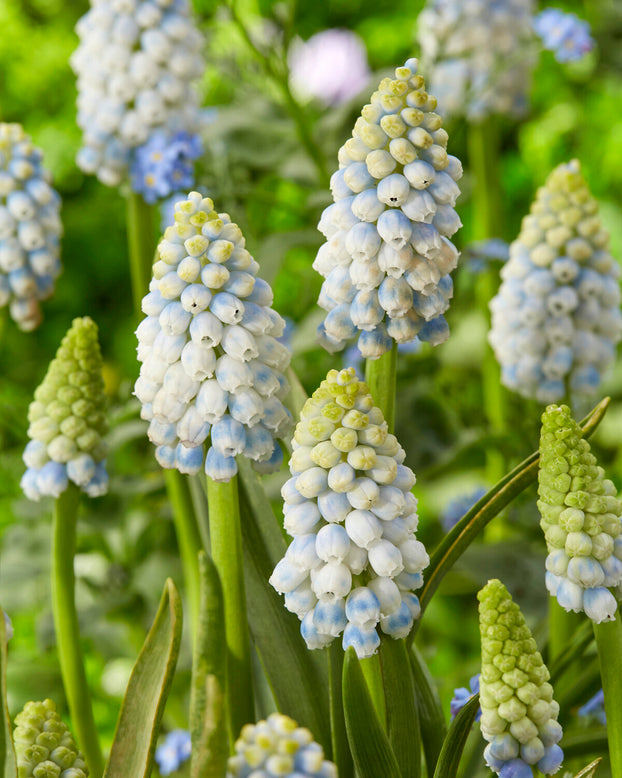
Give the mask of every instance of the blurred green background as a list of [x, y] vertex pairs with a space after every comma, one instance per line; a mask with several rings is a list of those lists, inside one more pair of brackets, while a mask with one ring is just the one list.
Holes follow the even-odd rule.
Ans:
[[[88, 9], [87, 0], [3, 0], [0, 4], [0, 121], [20, 122], [43, 152], [63, 201], [63, 272], [53, 298], [44, 304], [44, 324], [33, 334], [20, 333], [11, 321], [5, 321], [0, 342], [0, 600], [13, 619], [15, 635], [10, 644], [9, 699], [12, 714], [27, 700], [53, 696], [63, 709], [63, 697], [55, 651], [48, 587], [50, 504], [26, 502], [19, 489], [30, 399], [72, 318], [88, 313], [99, 325], [110, 402], [111, 494], [83, 506], [77, 560], [78, 600], [97, 717], [105, 743], [110, 742], [127, 675], [155, 610], [165, 576], [181, 581], [181, 568], [163, 482], [130, 390], [138, 371], [127, 257], [124, 195], [82, 175], [73, 161], [81, 139], [75, 120], [75, 80], [67, 62], [78, 41], [73, 26]], [[275, 308], [294, 321], [294, 367], [309, 394], [342, 358], [317, 349], [314, 329], [323, 316], [315, 304], [323, 280], [310, 267], [322, 239], [315, 227], [322, 209], [332, 200], [320, 168], [330, 173], [337, 167], [336, 154], [378, 79], [416, 52], [415, 31], [421, 1], [244, 2], [238, 5], [257, 39], [307, 37], [325, 28], [344, 27], [357, 31], [365, 42], [373, 75], [368, 90], [338, 108], [326, 109], [312, 101], [301, 108], [320, 163], [311, 161], [280, 89], [217, 1], [195, 0], [206, 40], [207, 69], [201, 87], [204, 104], [216, 109], [205, 136], [206, 151], [197, 171], [197, 182], [242, 228], [249, 247], [275, 291]], [[491, 435], [482, 398], [481, 369], [487, 326], [486, 314], [475, 300], [480, 271], [467, 253], [454, 275], [455, 295], [447, 317], [453, 334], [446, 345], [400, 356], [396, 429], [417, 477], [421, 520], [419, 536], [430, 549], [444, 533], [438, 519], [450, 499], [487, 485], [486, 450], [495, 446], [509, 468], [537, 447], [540, 407], [503, 391], [509, 408], [511, 434]], [[503, 188], [503, 218], [494, 237], [512, 241], [538, 187], [555, 165], [577, 156], [611, 235], [613, 255], [622, 258], [622, 5], [614, 0], [558, 3], [588, 20], [598, 45], [579, 63], [561, 66], [548, 51], [542, 54], [534, 75], [530, 111], [522, 122], [501, 122], [499, 172]], [[503, 540], [493, 533], [469, 551], [446, 580], [424, 620], [419, 640], [447, 707], [454, 687], [466, 685], [479, 666], [475, 592], [490, 577], [502, 577], [522, 606], [539, 638], [545, 636], [544, 546], [532, 487], [495, 523], [504, 523]], [[622, 364], [618, 364], [602, 390], [614, 399], [594, 445], [615, 483], [622, 488]], [[470, 194], [473, 184], [466, 159], [466, 124], [458, 120], [445, 125], [450, 133], [449, 151], [466, 161], [458, 207], [464, 226], [453, 239], [463, 250], [472, 235]], [[186, 726], [190, 656], [187, 640], [164, 721], [167, 727]], [[581, 731], [587, 726], [574, 713], [600, 685], [593, 671], [562, 714], [562, 722]], [[276, 506], [283, 475], [266, 480]], [[464, 775], [476, 775], [475, 763], [464, 768]]]

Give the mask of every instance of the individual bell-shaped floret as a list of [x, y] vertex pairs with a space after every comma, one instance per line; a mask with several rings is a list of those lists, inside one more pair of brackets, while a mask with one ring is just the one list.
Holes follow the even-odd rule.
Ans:
[[175, 203], [175, 223], [167, 228], [159, 245], [149, 293], [143, 298], [142, 309], [146, 316], [137, 329], [139, 362], [143, 362], [134, 392], [142, 404], [141, 416], [150, 422], [148, 436], [156, 446], [156, 458], [163, 468], [176, 468], [183, 473], [197, 473], [202, 467], [214, 481], [228, 481], [238, 472], [235, 458], [239, 453], [249, 458], [258, 472], [271, 472], [279, 468], [283, 456], [276, 440], [290, 434], [291, 415], [282, 402], [289, 388], [284, 375], [291, 358], [291, 351], [278, 341], [286, 322], [271, 307], [273, 296], [270, 286], [256, 275], [259, 266], [246, 249], [242, 232], [227, 214], [216, 214], [212, 200], [192, 191], [187, 199]]
[[16, 717], [13, 737], [19, 778], [88, 778], [89, 772], [83, 756], [79, 751], [70, 731], [57, 712], [53, 700], [47, 699], [41, 702], [28, 702]]
[[363, 357], [374, 359], [391, 349], [393, 342], [407, 343], [417, 339], [437, 345], [450, 335], [444, 316], [454, 291], [449, 273], [457, 266], [458, 252], [449, 239], [462, 224], [453, 206], [460, 192], [457, 182], [463, 171], [459, 160], [446, 152], [448, 137], [436, 108], [436, 99], [426, 92], [423, 77], [417, 74], [417, 59], [411, 59], [395, 70], [395, 78], [385, 78], [355, 124], [351, 138], [339, 150], [339, 170], [330, 178], [334, 203], [324, 210], [318, 228], [327, 239], [318, 252], [313, 267], [325, 278], [318, 303], [328, 314], [319, 329], [320, 342], [328, 351], [338, 351], [355, 340]]
[[108, 450], [103, 438], [107, 428], [105, 412], [105, 396], [102, 372], [102, 358], [98, 340], [96, 324], [88, 317], [75, 319], [64, 338], [42, 382], [36, 391], [28, 413], [30, 441], [24, 450], [23, 459], [27, 469], [21, 480], [22, 489], [29, 499], [37, 500], [42, 496], [59, 497], [71, 481], [92, 498], [106, 493], [108, 485], [105, 457]]
[[612, 481], [607, 479], [567, 406], [550, 405], [543, 414], [540, 443], [539, 493], [538, 507], [549, 553], [546, 562], [546, 584], [549, 592], [566, 611], [583, 611], [596, 623], [614, 619], [617, 607], [616, 597], [608, 590], [622, 585], [622, 503], [617, 497], [617, 491]]
[[429, 0], [418, 18], [418, 38], [431, 89], [438, 98], [439, 108], [444, 115], [463, 116], [472, 121], [480, 121], [492, 114], [518, 116], [527, 110], [530, 81], [536, 53], [535, 38], [533, 27], [533, 4], [532, 0]]
[[337, 769], [333, 763], [325, 759], [322, 747], [313, 740], [313, 734], [306, 728], [298, 727], [296, 722], [286, 715], [275, 713], [256, 724], [248, 724], [243, 727], [239, 739], [234, 743], [235, 754], [228, 759], [226, 778], [247, 778], [252, 775], [269, 777], [276, 776], [283, 778], [337, 778]]
[[[162, 163], [169, 161], [174, 168], [174, 149], [166, 143], [167, 138], [174, 145], [180, 132], [195, 136], [200, 128], [201, 116], [198, 98], [191, 85], [205, 69], [202, 54], [203, 39], [192, 18], [190, 0], [155, 2], [148, 0], [92, 0], [90, 9], [75, 27], [81, 42], [70, 60], [78, 82], [78, 124], [83, 132], [83, 144], [77, 156], [78, 165], [84, 172], [94, 174], [106, 185], [119, 186], [132, 166], [133, 178], [142, 177], [141, 182], [133, 181], [136, 191], [162, 197], [179, 189], [181, 184], [173, 185], [163, 195], [162, 185], [166, 177]], [[164, 139], [161, 150], [154, 146], [154, 134]]]
[[381, 410], [375, 406], [366, 384], [357, 379], [354, 367], [339, 371], [332, 370], [304, 406], [295, 432], [289, 465], [292, 476], [281, 489], [284, 502], [284, 527], [294, 539], [269, 580], [274, 588], [285, 595], [285, 606], [301, 619], [301, 632], [309, 648], [323, 648], [341, 634], [344, 650], [353, 645], [360, 659], [376, 653], [382, 633], [396, 639], [406, 637], [421, 610], [415, 591], [423, 584], [422, 572], [430, 562], [424, 546], [414, 536], [418, 524], [417, 501], [411, 491], [416, 479], [413, 472], [403, 464], [405, 453], [394, 435], [389, 433]]
[[563, 760], [563, 752], [558, 744], [562, 736], [562, 729], [558, 722], [559, 704], [553, 700], [553, 689], [548, 681], [550, 676], [518, 605], [514, 603], [505, 586], [497, 579], [491, 581], [478, 593], [482, 660], [479, 684], [482, 735], [488, 743], [483, 755], [489, 767], [503, 778], [532, 778], [534, 768], [546, 775], [557, 773]]
[[573, 396], [594, 394], [598, 389], [603, 373], [615, 358], [615, 347], [622, 336], [622, 314], [620, 310], [619, 267], [608, 250], [609, 238], [598, 217], [598, 204], [590, 194], [577, 159], [554, 169], [538, 192], [529, 214], [523, 220], [520, 235], [510, 246], [510, 258], [501, 271], [503, 281], [495, 298], [491, 301], [492, 323], [489, 339], [501, 368], [501, 378], [504, 385], [526, 397], [545, 403], [561, 400], [569, 389]]
[[39, 325], [42, 319], [39, 302], [53, 295], [55, 281], [61, 272], [60, 253], [60, 240], [63, 230], [60, 218], [60, 197], [50, 184], [51, 176], [42, 166], [42, 152], [34, 146], [19, 124], [0, 124], [0, 307], [9, 306], [10, 315], [22, 330], [31, 331]]

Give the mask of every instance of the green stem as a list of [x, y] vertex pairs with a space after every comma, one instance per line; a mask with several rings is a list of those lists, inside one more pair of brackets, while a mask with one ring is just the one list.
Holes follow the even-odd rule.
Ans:
[[366, 360], [365, 371], [365, 379], [376, 406], [381, 409], [390, 431], [393, 431], [395, 423], [396, 370], [397, 366], [397, 343], [394, 342], [391, 350], [375, 360]]
[[134, 307], [137, 316], [140, 317], [141, 305], [142, 298], [147, 294], [152, 272], [155, 244], [154, 211], [153, 207], [145, 202], [142, 196], [133, 192], [129, 192], [127, 200], [127, 230], [132, 291]]
[[329, 666], [329, 694], [332, 749], [332, 760], [337, 766], [338, 775], [342, 778], [353, 778], [354, 770], [352, 755], [348, 744], [343, 705], [342, 681], [344, 653], [340, 641], [333, 641], [327, 649], [327, 654]]
[[227, 649], [227, 701], [230, 743], [233, 744], [238, 737], [242, 726], [255, 720], [253, 696], [249, 632], [247, 614], [242, 555], [242, 544], [237, 475], [227, 483], [218, 483], [207, 477], [207, 493], [210, 525], [211, 555], [222, 584], [224, 600], [225, 626]]
[[549, 612], [548, 623], [549, 627], [548, 646], [548, 664], [561, 655], [566, 648], [576, 629], [581, 623], [580, 617], [576, 614], [566, 612], [558, 603], [556, 597], [549, 597]]
[[72, 483], [56, 501], [53, 520], [52, 555], [52, 573], [51, 586], [53, 614], [59, 660], [63, 682], [73, 725], [79, 747], [84, 754], [92, 778], [99, 778], [103, 772], [103, 760], [93, 713], [80, 642], [80, 636], [75, 601], [74, 559], [76, 546], [76, 530], [79, 499], [79, 489]]
[[195, 636], [199, 617], [200, 593], [200, 584], [198, 555], [202, 548], [201, 540], [195, 519], [193, 504], [187, 477], [174, 470], [165, 470], [165, 478], [167, 491], [172, 508], [173, 517], [184, 573], [184, 578], [190, 609], [193, 641]]
[[619, 609], [614, 621], [594, 625], [594, 630], [598, 651], [605, 702], [605, 711], [607, 719], [607, 727], [611, 772], [613, 776], [622, 776], [622, 624]]

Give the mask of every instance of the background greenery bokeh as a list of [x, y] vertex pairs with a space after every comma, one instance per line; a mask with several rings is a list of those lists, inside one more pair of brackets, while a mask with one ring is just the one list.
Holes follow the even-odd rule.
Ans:
[[[83, 505], [79, 530], [78, 599], [96, 715], [105, 743], [110, 742], [126, 678], [153, 615], [165, 576], [181, 581], [181, 568], [162, 478], [130, 391], [138, 370], [127, 257], [124, 196], [81, 174], [73, 161], [81, 139], [75, 120], [75, 80], [67, 61], [78, 43], [73, 26], [88, 9], [87, 0], [4, 0], [0, 5], [0, 121], [19, 121], [43, 152], [63, 201], [63, 271], [54, 297], [44, 305], [45, 323], [33, 334], [20, 333], [11, 321], [4, 321], [0, 343], [0, 600], [13, 619], [15, 635], [10, 644], [9, 699], [12, 714], [27, 700], [51, 696], [63, 707], [63, 696], [55, 650], [49, 596], [50, 503], [30, 504], [19, 491], [29, 401], [73, 316], [89, 314], [99, 323], [110, 404], [110, 495]], [[313, 101], [302, 108], [318, 156], [314, 165], [302, 144], [281, 92], [217, 1], [195, 0], [206, 37], [207, 70], [201, 86], [205, 106], [214, 107], [196, 182], [242, 227], [250, 249], [275, 289], [275, 308], [295, 322], [293, 365], [309, 393], [342, 358], [317, 349], [314, 329], [323, 316], [315, 304], [322, 280], [310, 267], [321, 238], [315, 224], [331, 197], [319, 169], [335, 170], [337, 149], [346, 138], [375, 81], [416, 51], [415, 30], [421, 0], [273, 3], [248, 1], [237, 5], [258, 40], [305, 38], [327, 27], [355, 29], [365, 41], [373, 74], [368, 90], [344, 105], [328, 110]], [[486, 448], [497, 447], [512, 467], [537, 446], [540, 407], [504, 392], [510, 413], [509, 434], [491, 436], [482, 399], [481, 366], [486, 334], [486, 314], [475, 302], [479, 266], [466, 255], [454, 275], [456, 293], [448, 317], [453, 335], [444, 346], [399, 356], [397, 431], [417, 477], [421, 519], [419, 536], [430, 548], [443, 533], [438, 518], [449, 500], [484, 484]], [[622, 259], [622, 79], [622, 5], [614, 0], [558, 3], [589, 20], [598, 47], [578, 64], [560, 65], [548, 51], [542, 54], [534, 76], [530, 112], [522, 122], [502, 121], [499, 177], [503, 184], [502, 219], [495, 236], [512, 241], [537, 189], [554, 165], [578, 156], [611, 237], [614, 256]], [[544, 549], [532, 487], [497, 522], [505, 522], [504, 540], [476, 543], [448, 577], [427, 613], [418, 639], [447, 706], [454, 687], [466, 685], [479, 666], [475, 592], [490, 577], [502, 577], [544, 641]], [[594, 444], [611, 478], [622, 488], [622, 366], [619, 362], [603, 389], [614, 401]], [[468, 245], [471, 228], [470, 194], [473, 184], [466, 159], [466, 124], [449, 122], [450, 152], [466, 162], [458, 208], [465, 227], [454, 237], [460, 249]], [[164, 721], [167, 727], [186, 726], [190, 656], [187, 640]], [[589, 671], [576, 703], [561, 713], [569, 731], [588, 726], [576, 719], [576, 709], [600, 684]], [[266, 481], [276, 505], [283, 474]], [[464, 768], [464, 776], [476, 774], [477, 748], [474, 764]]]

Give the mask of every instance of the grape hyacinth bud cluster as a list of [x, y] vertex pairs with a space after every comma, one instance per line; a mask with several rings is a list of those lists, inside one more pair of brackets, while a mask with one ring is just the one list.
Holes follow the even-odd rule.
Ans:
[[616, 497], [617, 491], [612, 481], [606, 478], [568, 407], [551, 405], [543, 412], [540, 446], [539, 494], [538, 507], [549, 553], [546, 562], [546, 587], [566, 611], [583, 611], [596, 623], [614, 619], [618, 601], [608, 589], [622, 584], [622, 502]]
[[256, 276], [259, 267], [245, 247], [245, 240], [240, 229], [227, 214], [216, 214], [212, 200], [192, 191], [187, 200], [176, 203], [175, 224], [167, 228], [158, 247], [159, 260], [154, 264], [150, 292], [143, 298], [142, 309], [146, 316], [137, 329], [139, 362], [143, 362], [134, 392], [142, 404], [141, 417], [151, 422], [147, 434], [156, 447], [156, 457], [161, 466], [192, 474], [202, 469], [215, 481], [229, 481], [237, 472], [235, 455], [244, 454], [259, 472], [271, 472], [279, 468], [283, 456], [277, 440], [290, 432], [291, 416], [282, 401], [289, 388], [284, 373], [292, 357], [288, 348], [276, 340], [282, 333], [286, 322], [271, 307], [273, 296], [270, 285]]
[[235, 754], [229, 758], [226, 778], [252, 778], [257, 775], [263, 778], [337, 778], [337, 769], [333, 763], [325, 759], [322, 747], [313, 740], [313, 735], [308, 729], [297, 726], [296, 722], [286, 715], [275, 713], [256, 724], [248, 724], [243, 727], [239, 738], [235, 744]]
[[39, 302], [53, 295], [55, 281], [61, 271], [59, 256], [62, 225], [60, 218], [60, 197], [50, 185], [50, 175], [42, 166], [42, 152], [33, 146], [31, 140], [19, 124], [0, 123], [0, 307], [8, 305], [11, 316], [22, 330], [31, 331], [38, 326], [42, 319]]
[[50, 364], [44, 380], [36, 390], [28, 412], [30, 440], [24, 451], [23, 460], [27, 467], [21, 481], [21, 487], [28, 498], [36, 501], [42, 496], [59, 497], [71, 481], [89, 496], [96, 497], [106, 493], [108, 484], [105, 459], [107, 448], [103, 438], [106, 428], [104, 384], [102, 374], [102, 358], [97, 336], [97, 325], [88, 317], [75, 319], [62, 341], [55, 358]]
[[472, 121], [481, 121], [491, 114], [519, 116], [526, 110], [531, 71], [534, 63], [534, 35], [532, 25], [532, 0], [471, 0], [464, 2], [457, 0], [430, 0], [418, 18], [418, 38], [425, 66], [429, 71], [430, 87], [438, 99], [442, 114], [461, 115]]
[[393, 342], [406, 343], [418, 337], [435, 345], [447, 339], [449, 331], [443, 315], [454, 292], [450, 272], [457, 266], [458, 252], [449, 239], [462, 224], [453, 206], [460, 192], [456, 181], [463, 175], [460, 161], [446, 153], [448, 136], [435, 109], [437, 99], [427, 94], [423, 77], [417, 74], [417, 59], [409, 59], [404, 66], [396, 69], [394, 79], [384, 78], [354, 126], [352, 137], [339, 150], [339, 170], [330, 178], [334, 203], [323, 211], [318, 227], [327, 240], [320, 248], [312, 267], [325, 277], [318, 304], [329, 312], [319, 330], [320, 343], [329, 351], [339, 351], [358, 336], [357, 345], [364, 358], [376, 358], [391, 349]]
[[301, 619], [301, 633], [309, 649], [325, 647], [343, 632], [343, 649], [353, 646], [359, 658], [371, 656], [381, 644], [377, 628], [396, 639], [406, 637], [420, 613], [419, 600], [413, 592], [423, 584], [422, 572], [430, 561], [425, 548], [413, 535], [418, 525], [417, 500], [411, 492], [416, 477], [403, 462], [405, 455], [395, 436], [389, 433], [382, 412], [374, 404], [366, 384], [357, 379], [353, 367], [339, 372], [333, 369], [305, 405], [292, 442], [293, 451], [289, 464], [292, 476], [282, 488], [285, 530], [294, 538], [269, 580], [274, 588], [285, 595], [285, 606]]
[[88, 778], [89, 772], [83, 756], [79, 751], [71, 733], [57, 712], [53, 701], [49, 699], [40, 702], [28, 702], [16, 717], [13, 737], [17, 762], [18, 775], [22, 778]]
[[619, 269], [608, 249], [609, 237], [598, 216], [598, 204], [590, 194], [577, 159], [554, 169], [538, 192], [529, 214], [523, 220], [520, 235], [510, 246], [510, 258], [501, 271], [503, 281], [496, 297], [491, 301], [492, 325], [489, 340], [502, 369], [501, 376], [504, 385], [524, 396], [546, 403], [561, 400], [568, 389], [575, 395], [592, 395], [599, 386], [602, 374], [615, 357], [615, 347], [622, 334], [622, 315], [620, 311]]
[[548, 681], [550, 676], [518, 605], [514, 603], [505, 586], [497, 579], [490, 581], [478, 594], [479, 605], [482, 664], [479, 685], [482, 735], [488, 743], [483, 755], [489, 767], [502, 778], [533, 778], [533, 766], [546, 775], [557, 772], [563, 760], [563, 750], [557, 745], [562, 736], [562, 729], [557, 720], [559, 705], [553, 699], [553, 689]]
[[189, 0], [92, 0], [91, 10], [76, 24], [80, 45], [71, 58], [71, 65], [78, 78], [78, 124], [83, 132], [83, 145], [77, 156], [78, 165], [84, 172], [96, 174], [100, 181], [109, 186], [118, 186], [126, 176], [135, 149], [148, 143], [154, 131], [162, 131], [170, 136], [179, 131], [197, 133], [200, 121], [198, 101], [190, 83], [203, 73], [204, 64], [201, 52], [203, 40], [190, 15]]

